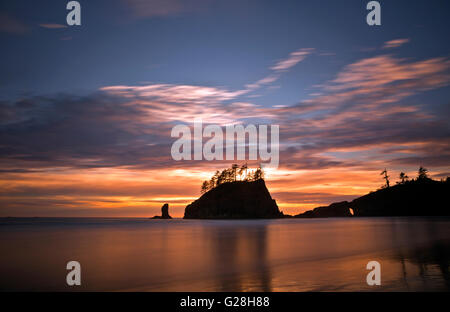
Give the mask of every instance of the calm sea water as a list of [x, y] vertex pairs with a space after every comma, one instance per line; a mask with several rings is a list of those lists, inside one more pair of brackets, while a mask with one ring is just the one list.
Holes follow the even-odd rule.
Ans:
[[[248, 220], [231, 221], [120, 219], [92, 218], [7, 218], [0, 220], [0, 290], [63, 291], [79, 290], [94, 291], [378, 291], [450, 291], [450, 218], [387, 218]], [[66, 262], [74, 260], [81, 262], [82, 285], [78, 287], [66, 286]], [[366, 282], [366, 264], [373, 259], [381, 263], [381, 286], [368, 286]]]

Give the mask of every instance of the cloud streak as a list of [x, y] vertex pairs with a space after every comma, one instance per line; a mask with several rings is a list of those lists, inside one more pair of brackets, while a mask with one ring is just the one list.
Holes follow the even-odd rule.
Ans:
[[309, 48], [304, 48], [297, 51], [291, 53], [288, 58], [285, 59], [278, 62], [278, 63], [271, 67], [271, 70], [278, 72], [287, 70], [293, 67], [306, 58], [306, 56], [310, 54], [315, 49]]
[[282, 73], [286, 72], [295, 66], [306, 58], [310, 54], [316, 49], [310, 48], [303, 48], [293, 52], [285, 59], [278, 61], [274, 66], [270, 67], [271, 73], [267, 76], [261, 79], [254, 83], [246, 85], [247, 92], [253, 91], [262, 87], [262, 86], [271, 84], [281, 78]]
[[43, 23], [45, 24], [39, 24], [40, 27], [50, 29], [61, 29], [66, 28], [69, 26], [61, 24], [47, 23]]
[[406, 38], [402, 38], [404, 39], [396, 39], [385, 42], [383, 49], [390, 49], [399, 47], [409, 42], [410, 40]]

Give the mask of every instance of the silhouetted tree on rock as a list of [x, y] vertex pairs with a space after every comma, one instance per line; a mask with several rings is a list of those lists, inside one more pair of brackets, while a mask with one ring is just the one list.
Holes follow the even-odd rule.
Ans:
[[400, 180], [401, 180], [400, 184], [403, 184], [407, 182], [409, 178], [404, 172], [401, 172], [399, 176]]
[[[236, 182], [237, 180], [237, 175], [239, 175], [241, 180], [246, 182], [255, 181], [259, 180], [264, 179], [264, 170], [260, 167], [253, 171], [248, 172], [248, 165], [246, 164], [240, 166], [234, 163], [231, 168], [227, 168], [221, 171], [216, 171], [209, 181], [203, 181], [201, 188], [201, 195], [215, 188], [216, 187], [225, 183]], [[245, 176], [242, 174], [245, 173]]]
[[384, 187], [387, 188], [391, 187], [390, 186], [389, 177], [387, 173], [387, 169], [385, 167], [384, 171], [381, 172], [380, 175], [384, 175], [383, 178], [385, 179], [386, 183]]
[[418, 171], [418, 180], [428, 179], [428, 170], [425, 168], [421, 166], [420, 167]]

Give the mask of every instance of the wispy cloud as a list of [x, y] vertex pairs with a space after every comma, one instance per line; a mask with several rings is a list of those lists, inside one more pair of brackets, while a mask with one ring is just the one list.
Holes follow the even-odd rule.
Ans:
[[159, 116], [154, 120], [157, 122], [191, 122], [198, 117], [205, 123], [224, 125], [238, 123], [242, 120], [248, 118], [270, 118], [268, 111], [252, 103], [237, 101], [238, 97], [248, 92], [247, 90], [230, 91], [222, 88], [218, 88], [202, 86], [159, 84], [141, 86], [111, 86], [100, 89], [111, 95], [120, 97], [139, 107], [149, 116]]
[[307, 55], [311, 54], [314, 50], [313, 48], [303, 48], [291, 53], [286, 59], [278, 61], [274, 66], [270, 67], [271, 73], [267, 76], [253, 83], [245, 85], [248, 91], [253, 91], [260, 88], [265, 85], [268, 85], [272, 83], [277, 81], [281, 77], [282, 73], [287, 71], [292, 68], [305, 59]]
[[416, 92], [448, 85], [450, 78], [449, 70], [450, 62], [447, 58], [433, 58], [422, 61], [413, 62], [403, 59], [395, 58], [389, 55], [382, 55], [375, 57], [364, 59], [349, 65], [341, 72], [337, 76], [332, 82], [325, 87], [329, 90], [347, 90], [354, 93], [362, 94], [366, 93], [379, 94], [381, 98], [395, 100], [416, 93]]
[[125, 97], [130, 96], [136, 96], [145, 97], [149, 99], [161, 100], [166, 102], [177, 103], [181, 103], [204, 104], [213, 102], [219, 102], [233, 99], [242, 94], [246, 91], [237, 91], [233, 92], [221, 88], [200, 86], [184, 85], [158, 84], [149, 84], [151, 85], [137, 86], [110, 86], [101, 88], [101, 90], [109, 92], [116, 95], [120, 95]]
[[[422, 163], [428, 163], [440, 167], [449, 165], [450, 153], [450, 130], [442, 112], [434, 112], [424, 105], [405, 103], [403, 100], [421, 92], [450, 85], [449, 60], [445, 58], [433, 58], [421, 61], [415, 61], [400, 59], [387, 55], [363, 59], [348, 65], [332, 80], [321, 87], [321, 95], [291, 107], [279, 108], [277, 114], [281, 128], [281, 135], [288, 143], [282, 159], [287, 167], [298, 168], [361, 167], [371, 171], [382, 164], [396, 166], [403, 164], [407, 167]], [[439, 146], [439, 153], [434, 153]]]
[[[379, 56], [355, 62], [347, 66], [330, 81], [323, 86], [317, 96], [293, 106], [286, 107], [264, 108], [238, 99], [243, 91], [230, 91], [224, 88], [200, 86], [159, 84], [140, 86], [110, 86], [102, 88], [101, 93], [82, 98], [62, 96], [51, 98], [36, 97], [0, 105], [2, 136], [1, 158], [9, 160], [9, 170], [12, 158], [22, 163], [15, 168], [33, 169], [24, 165], [29, 160], [33, 160], [33, 164], [83, 167], [148, 166], [150, 158], [152, 167], [170, 166], [170, 129], [174, 122], [191, 122], [196, 118], [202, 118], [205, 123], [226, 124], [240, 122], [250, 119], [268, 120], [281, 125], [282, 151], [282, 166], [319, 169], [334, 166], [352, 166], [359, 163], [350, 157], [341, 158], [328, 152], [359, 152], [371, 150], [382, 144], [386, 148], [400, 143], [412, 145], [407, 148], [424, 158], [432, 149], [417, 148], [418, 141], [436, 144], [450, 135], [441, 114], [436, 115], [417, 105], [401, 104], [402, 100], [424, 90], [429, 90], [448, 85], [450, 80], [448, 73], [449, 60], [442, 58], [435, 58], [416, 62], [385, 56]], [[378, 157], [386, 158], [374, 149], [369, 154], [372, 162]], [[390, 159], [406, 157], [404, 149]], [[361, 164], [369, 164], [368, 159], [359, 158]], [[444, 149], [440, 154], [443, 158], [448, 156]]]
[[59, 24], [49, 23], [45, 23], [47, 24], [39, 24], [40, 27], [50, 29], [60, 29], [69, 27], [67, 25]]
[[184, 85], [158, 84], [151, 84], [140, 86], [126, 86], [124, 85], [103, 87], [102, 90], [115, 95], [120, 95], [124, 97], [132, 97], [137, 96], [173, 103], [207, 104], [209, 105], [226, 101], [232, 100], [238, 97], [253, 91], [265, 85], [269, 85], [278, 80], [283, 72], [285, 72], [292, 68], [314, 51], [312, 48], [306, 48], [291, 53], [288, 58], [280, 61], [270, 68], [271, 74], [253, 83], [245, 85], [243, 89], [234, 91], [230, 91], [224, 88], [200, 86]]
[[272, 67], [270, 68], [273, 70], [278, 72], [287, 70], [293, 67], [306, 58], [306, 56], [310, 54], [314, 49], [310, 48], [304, 48], [297, 51], [291, 53], [288, 58], [285, 59], [280, 61]]
[[409, 42], [410, 40], [406, 38], [402, 39], [396, 39], [385, 42], [383, 48], [384, 49], [396, 48], [401, 46]]

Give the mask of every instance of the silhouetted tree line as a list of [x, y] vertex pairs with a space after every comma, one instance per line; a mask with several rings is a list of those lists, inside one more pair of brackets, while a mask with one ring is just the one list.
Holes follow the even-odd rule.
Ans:
[[254, 170], [248, 168], [247, 163], [240, 166], [238, 164], [234, 164], [229, 168], [225, 169], [221, 171], [217, 170], [211, 179], [203, 182], [201, 188], [201, 193], [203, 194], [212, 189], [224, 183], [239, 181], [256, 181], [264, 178], [264, 173], [263, 168], [259, 167]]
[[[415, 180], [418, 181], [422, 181], [428, 179], [430, 179], [428, 175], [428, 170], [421, 166], [418, 170], [418, 175], [416, 179]], [[409, 180], [408, 176], [403, 172], [402, 171], [399, 175], [400, 182], [399, 180], [396, 184], [405, 184], [409, 182], [414, 180], [415, 179]], [[390, 184], [388, 172], [386, 168], [379, 175], [383, 175], [383, 179], [385, 179], [385, 185], [382, 186], [382, 188], [389, 188]]]

